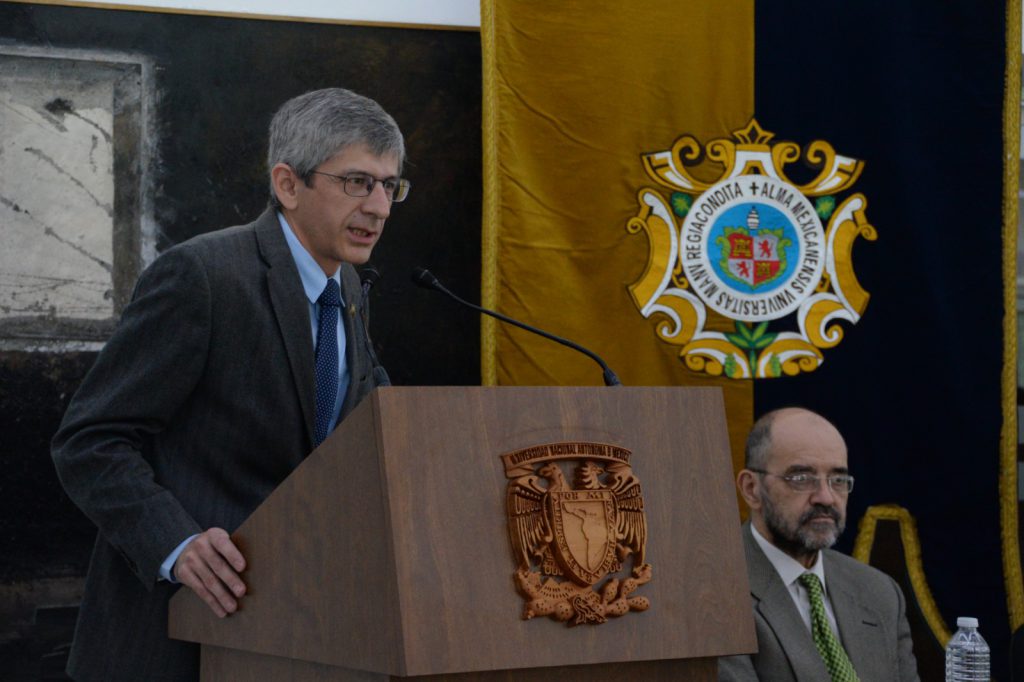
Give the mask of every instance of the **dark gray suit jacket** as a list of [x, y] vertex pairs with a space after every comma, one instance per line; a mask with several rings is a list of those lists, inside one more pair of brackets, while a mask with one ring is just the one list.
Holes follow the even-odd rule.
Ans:
[[[142, 274], [120, 323], [72, 400], [51, 449], [64, 489], [99, 527], [69, 665], [70, 675], [84, 682], [190, 680], [198, 677], [198, 647], [167, 638], [167, 601], [178, 587], [157, 579], [160, 564], [184, 538], [216, 525], [232, 532], [311, 451], [315, 409], [313, 350], [308, 305], [297, 270], [274, 211], [269, 210], [253, 223], [200, 236], [166, 251]], [[343, 317], [351, 382], [341, 411], [344, 418], [372, 388], [372, 372], [357, 309], [361, 288], [354, 268], [342, 266]]]
[[[917, 681], [918, 677], [903, 594], [897, 584], [887, 575], [850, 557], [831, 550], [824, 550], [824, 562], [828, 593], [843, 643], [861, 682], [896, 682]], [[719, 679], [731, 681], [802, 682], [829, 682], [830, 678], [811, 636], [782, 580], [755, 540], [747, 522], [742, 531], [744, 541], [759, 653], [748, 656], [723, 657], [719, 659]]]

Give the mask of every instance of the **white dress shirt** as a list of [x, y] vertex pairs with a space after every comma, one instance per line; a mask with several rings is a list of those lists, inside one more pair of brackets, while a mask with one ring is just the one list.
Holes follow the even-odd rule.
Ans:
[[808, 572], [815, 573], [823, 586], [823, 598], [826, 615], [833, 632], [840, 642], [841, 639], [829, 596], [829, 591], [824, 568], [822, 553], [819, 551], [814, 565], [809, 569], [768, 541], [760, 534], [755, 526], [751, 524], [752, 535], [776, 571], [789, 592], [807, 628], [811, 630], [811, 614], [808, 590], [798, 581], [801, 575]]

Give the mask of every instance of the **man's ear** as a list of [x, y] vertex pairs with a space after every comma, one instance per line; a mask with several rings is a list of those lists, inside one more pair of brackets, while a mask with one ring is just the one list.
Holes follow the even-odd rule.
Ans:
[[298, 204], [298, 185], [303, 182], [289, 165], [282, 163], [276, 163], [271, 170], [271, 177], [273, 189], [278, 200], [283, 208], [294, 211]]
[[742, 469], [737, 476], [737, 486], [741, 495], [748, 506], [752, 510], [759, 510], [761, 507], [761, 500], [760, 479], [756, 474], [748, 469]]

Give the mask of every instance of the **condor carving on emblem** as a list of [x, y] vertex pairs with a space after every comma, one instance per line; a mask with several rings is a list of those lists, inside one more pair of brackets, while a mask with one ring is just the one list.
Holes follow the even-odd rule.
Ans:
[[[523, 619], [546, 616], [572, 624], [603, 623], [607, 618], [649, 608], [649, 599], [632, 594], [651, 579], [651, 566], [645, 562], [646, 524], [641, 486], [630, 465], [631, 451], [617, 446], [587, 442], [563, 442], [540, 445], [501, 455], [509, 482], [507, 489], [507, 512], [510, 537], [516, 564], [515, 585], [526, 601]], [[615, 577], [629, 562], [628, 576]], [[596, 585], [610, 575], [602, 586]]]

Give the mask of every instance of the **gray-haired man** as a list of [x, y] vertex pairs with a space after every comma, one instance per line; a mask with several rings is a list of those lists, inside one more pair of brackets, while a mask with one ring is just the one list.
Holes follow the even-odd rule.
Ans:
[[373, 101], [341, 88], [310, 92], [286, 102], [272, 119], [268, 159], [272, 206], [253, 223], [206, 234], [166, 251], [143, 273], [120, 324], [73, 399], [53, 443], [53, 458], [67, 492], [99, 528], [68, 671], [77, 680], [190, 680], [198, 676], [198, 647], [167, 638], [167, 603], [178, 581], [194, 591], [221, 617], [236, 611], [246, 589], [241, 576], [246, 561], [228, 536], [374, 386], [370, 355], [359, 327], [359, 279], [352, 265], [365, 263], [382, 232], [393, 202], [404, 200], [410, 186], [399, 177], [404, 160], [404, 140], [394, 120]]

